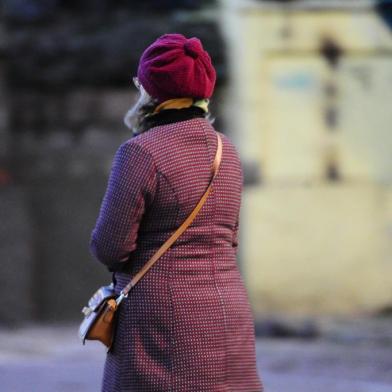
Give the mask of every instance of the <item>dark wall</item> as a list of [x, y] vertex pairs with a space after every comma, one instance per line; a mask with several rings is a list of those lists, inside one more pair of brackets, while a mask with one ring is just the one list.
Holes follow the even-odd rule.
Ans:
[[2, 291], [0, 298], [0, 324], [22, 323], [31, 320], [68, 320], [81, 318], [80, 310], [96, 288], [111, 281], [111, 274], [89, 254], [88, 247], [90, 234], [98, 214], [114, 152], [122, 142], [131, 136], [122, 121], [122, 117], [135, 98], [135, 91], [131, 84], [131, 77], [135, 74], [139, 57], [145, 47], [160, 35], [169, 32], [177, 32], [200, 38], [211, 55], [218, 72], [217, 98], [212, 100], [213, 111], [218, 115], [220, 102], [219, 89], [224, 86], [226, 76], [223, 41], [216, 22], [211, 18], [206, 19], [197, 14], [198, 9], [205, 6], [212, 7], [214, 2], [183, 1], [179, 10], [179, 1], [110, 2], [106, 1], [59, 1], [5, 0], [1, 27], [6, 33], [6, 40], [0, 43], [0, 81], [5, 87], [0, 96], [0, 103], [7, 115], [0, 118], [0, 134], [4, 148], [0, 154], [0, 201], [2, 208], [0, 214], [0, 254], [3, 268], [0, 280]]

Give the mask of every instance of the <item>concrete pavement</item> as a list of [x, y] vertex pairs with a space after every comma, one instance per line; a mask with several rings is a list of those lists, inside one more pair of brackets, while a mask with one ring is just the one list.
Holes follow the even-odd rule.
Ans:
[[[344, 341], [333, 338], [329, 337], [309, 340], [287, 339], [283, 340], [262, 338], [257, 340], [257, 353], [258, 367], [267, 392], [392, 392], [392, 346], [371, 340], [353, 341]], [[0, 329], [0, 392], [99, 392], [106, 350], [99, 342], [88, 341], [83, 347], [77, 337], [78, 324], [70, 324], [63, 326], [34, 324], [29, 327], [25, 327], [12, 330]]]

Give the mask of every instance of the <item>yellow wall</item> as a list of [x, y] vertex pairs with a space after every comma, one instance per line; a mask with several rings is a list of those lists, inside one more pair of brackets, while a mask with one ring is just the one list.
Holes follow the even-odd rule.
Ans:
[[[349, 313], [374, 311], [392, 303], [392, 128], [392, 34], [371, 9], [341, 10], [328, 11], [299, 9], [285, 12], [273, 7], [237, 6], [240, 2], [227, 2], [222, 15], [222, 27], [227, 37], [232, 81], [228, 100], [227, 121], [244, 163], [251, 162], [259, 167], [264, 182], [245, 187], [241, 214], [240, 251], [242, 266], [254, 308], [259, 312], [323, 313]], [[332, 67], [319, 51], [326, 38], [340, 47], [342, 54], [336, 67]], [[333, 107], [337, 120], [332, 129], [326, 120], [326, 112]], [[338, 181], [333, 181], [326, 176], [329, 165], [335, 166], [339, 177]], [[325, 92], [331, 85], [335, 92], [332, 96]]]
[[258, 312], [269, 311], [282, 311], [296, 313], [347, 313], [359, 311], [371, 311], [381, 305], [390, 303], [392, 292], [392, 276], [391, 247], [388, 240], [390, 236], [387, 229], [391, 222], [385, 213], [392, 196], [392, 188], [386, 189], [376, 186], [361, 184], [320, 185], [309, 188], [301, 186], [288, 186], [250, 187], [246, 190], [243, 201], [242, 222], [240, 241], [246, 279], [254, 307]]

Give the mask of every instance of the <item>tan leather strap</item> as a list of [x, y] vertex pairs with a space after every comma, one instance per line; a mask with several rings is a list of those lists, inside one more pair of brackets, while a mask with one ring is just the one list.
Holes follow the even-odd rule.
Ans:
[[212, 170], [212, 177], [210, 181], [209, 185], [207, 189], [194, 209], [185, 221], [181, 225], [161, 247], [157, 251], [146, 263], [134, 276], [129, 283], [125, 286], [121, 292], [123, 297], [126, 297], [128, 293], [144, 275], [153, 265], [186, 229], [190, 225], [205, 202], [207, 197], [211, 190], [212, 183], [218, 172], [221, 160], [222, 154], [222, 141], [220, 136], [217, 132], [218, 143], [216, 155], [213, 163]]

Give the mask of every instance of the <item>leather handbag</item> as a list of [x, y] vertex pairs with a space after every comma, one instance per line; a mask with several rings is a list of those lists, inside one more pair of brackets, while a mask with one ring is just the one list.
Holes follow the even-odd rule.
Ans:
[[222, 155], [222, 141], [220, 135], [216, 133], [218, 140], [217, 150], [212, 167], [212, 175], [207, 189], [192, 212], [176, 231], [170, 237], [132, 278], [128, 284], [123, 288], [119, 294], [115, 293], [113, 282], [109, 285], [100, 287], [93, 295], [88, 302], [87, 306], [83, 307], [82, 312], [85, 316], [79, 328], [79, 337], [82, 341], [84, 346], [86, 340], [97, 340], [102, 342], [107, 348], [108, 353], [113, 345], [114, 332], [117, 319], [117, 311], [122, 300], [127, 297], [129, 292], [154, 264], [169, 248], [191, 223], [205, 202], [211, 190], [212, 183], [218, 172]]

